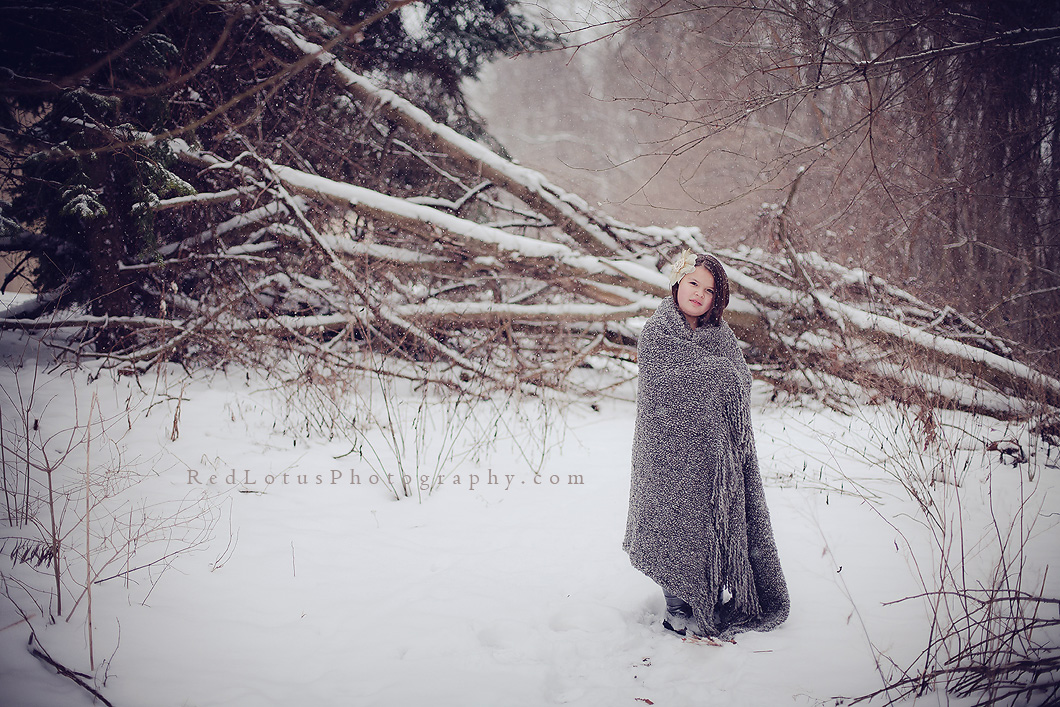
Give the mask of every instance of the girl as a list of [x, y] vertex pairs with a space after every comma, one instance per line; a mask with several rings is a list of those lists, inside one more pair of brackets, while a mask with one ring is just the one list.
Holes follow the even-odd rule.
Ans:
[[771, 630], [786, 619], [790, 603], [766, 507], [750, 421], [749, 400], [751, 376], [733, 332], [721, 317], [729, 300], [729, 285], [723, 266], [715, 257], [683, 252], [671, 268], [672, 298], [665, 299], [645, 326], [638, 343], [639, 376], [629, 509], [624, 544], [634, 566], [662, 587], [668, 608], [663, 626], [678, 633], [727, 638], [743, 630]]

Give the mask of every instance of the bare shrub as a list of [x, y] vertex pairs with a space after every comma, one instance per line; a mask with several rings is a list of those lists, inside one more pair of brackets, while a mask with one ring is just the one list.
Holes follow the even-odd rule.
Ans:
[[[935, 690], [975, 699], [977, 705], [1052, 704], [1060, 692], [1060, 649], [1055, 640], [1059, 599], [1045, 595], [1045, 574], [1033, 553], [1034, 539], [1045, 531], [1042, 524], [1054, 523], [1040, 513], [1044, 495], [1026, 458], [1004, 457], [1005, 465], [981, 463], [998, 451], [992, 440], [1009, 437], [1012, 432], [998, 432], [988, 419], [932, 407], [922, 400], [859, 408], [856, 413], [870, 422], [864, 437], [834, 441], [895, 479], [916, 504], [932, 542], [929, 554], [912, 557], [923, 592], [890, 603], [926, 601], [929, 617], [924, 648], [913, 661], [903, 666], [889, 660], [893, 668], [878, 691], [855, 698], [852, 703], [881, 700], [888, 705]], [[976, 521], [986, 518], [986, 527]]]
[[[77, 380], [85, 371], [52, 372], [38, 377], [37, 372], [48, 364], [31, 339], [22, 358], [13, 364], [21, 372], [32, 372], [29, 376], [14, 375], [12, 386], [5, 386], [0, 426], [0, 453], [3, 457], [5, 523], [0, 541], [0, 554], [6, 555], [0, 577], [0, 590], [23, 618], [31, 633], [31, 652], [97, 695], [105, 680], [110, 659], [97, 661], [93, 633], [93, 587], [116, 580], [123, 581], [127, 592], [136, 586], [139, 601], [146, 601], [158, 581], [178, 556], [203, 545], [211, 538], [217, 513], [205, 499], [191, 496], [174, 502], [146, 500], [137, 495], [136, 488], [150, 473], [153, 460], [130, 456], [124, 440], [141, 411], [128, 409], [105, 413], [96, 398], [79, 400]], [[47, 625], [60, 621], [85, 623], [90, 674], [57, 665], [47, 650]]]
[[538, 473], [564, 434], [566, 409], [573, 397], [543, 388], [535, 395], [520, 394], [490, 395], [490, 382], [470, 380], [457, 389], [426, 375], [418, 380], [414, 374], [422, 369], [402, 366], [402, 362], [381, 357], [375, 360], [376, 370], [351, 372], [329, 369], [314, 357], [288, 357], [284, 366], [274, 366], [262, 392], [282, 408], [281, 417], [291, 434], [307, 437], [318, 436], [348, 444], [348, 451], [336, 456], [336, 461], [353, 460], [368, 467], [396, 499], [411, 498], [423, 500], [432, 493], [462, 464], [483, 464], [502, 448], [534, 473]]

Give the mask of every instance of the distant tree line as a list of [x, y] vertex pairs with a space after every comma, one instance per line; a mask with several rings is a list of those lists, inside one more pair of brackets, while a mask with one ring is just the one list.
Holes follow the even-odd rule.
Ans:
[[1026, 347], [1035, 360], [1055, 367], [1060, 344], [1060, 3], [1023, 0], [1011, 2], [780, 0], [722, 2], [630, 0], [627, 20], [606, 26], [615, 33], [617, 65], [642, 86], [635, 108], [671, 122], [670, 139], [654, 151], [664, 157], [719, 148], [742, 151], [766, 163], [762, 181], [791, 184], [798, 168], [806, 168], [792, 212], [805, 245], [877, 271], [933, 300], [948, 302]]

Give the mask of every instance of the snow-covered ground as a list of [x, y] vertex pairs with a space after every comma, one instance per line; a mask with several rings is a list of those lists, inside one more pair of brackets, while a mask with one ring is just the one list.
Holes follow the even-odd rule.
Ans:
[[[990, 580], [1003, 536], [1011, 558], [1023, 547], [1023, 589], [1060, 597], [1060, 577], [1044, 573], [1060, 556], [1057, 450], [1033, 446], [1023, 426], [964, 416], [944, 416], [939, 431], [955, 454], [936, 469], [934, 451], [908, 439], [905, 417], [889, 406], [856, 408], [849, 416], [755, 387], [755, 429], [774, 527], [791, 594], [792, 615], [780, 629], [719, 647], [684, 641], [662, 629], [663, 595], [622, 553], [634, 408], [628, 400], [578, 401], [562, 406], [496, 398], [467, 409], [423, 407], [414, 390], [392, 389], [390, 435], [377, 424], [359, 437], [342, 428], [320, 432], [320, 410], [276, 387], [276, 379], [237, 370], [191, 377], [176, 367], [157, 368], [141, 378], [51, 362], [30, 338], [6, 331], [0, 337], [4, 463], [11, 481], [28, 431], [34, 458], [55, 465], [57, 523], [63, 536], [63, 616], [47, 620], [57, 610], [50, 569], [12, 560], [16, 537], [41, 538], [51, 521], [43, 503], [35, 508], [40, 527], [0, 527], [5, 598], [0, 597], [0, 704], [25, 706], [92, 704], [91, 695], [28, 653], [25, 611], [42, 647], [61, 664], [86, 674], [113, 705], [646, 705], [815, 705], [876, 691], [895, 666], [909, 667], [928, 643], [930, 609], [923, 599], [888, 604], [919, 593], [939, 575], [939, 536], [897, 479], [908, 472], [960, 481], [923, 487], [941, 518], [960, 512], [968, 584]], [[397, 500], [378, 476], [398, 473], [391, 449], [404, 444], [404, 470], [415, 473], [413, 497]], [[90, 654], [85, 556], [85, 470], [94, 504], [90, 516], [92, 585]], [[1035, 455], [1014, 468], [984, 445], [1012, 437]], [[931, 691], [916, 704], [971, 704]], [[447, 475], [430, 493], [418, 489], [420, 476]], [[32, 495], [46, 497], [43, 473], [33, 471]], [[369, 427], [364, 411], [347, 407], [348, 420]], [[372, 396], [377, 422], [387, 413], [377, 388]], [[954, 566], [960, 545], [946, 549]]]

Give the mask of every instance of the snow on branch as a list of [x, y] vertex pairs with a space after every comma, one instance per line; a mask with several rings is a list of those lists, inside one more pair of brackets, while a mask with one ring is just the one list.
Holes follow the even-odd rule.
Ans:
[[358, 213], [398, 225], [429, 238], [443, 233], [461, 240], [485, 254], [503, 257], [514, 265], [529, 265], [546, 270], [563, 268], [570, 275], [611, 284], [623, 285], [649, 295], [664, 296], [669, 290], [667, 278], [660, 273], [633, 262], [585, 255], [566, 245], [508, 233], [500, 229], [480, 224], [419, 204], [354, 185], [335, 181], [269, 162], [270, 169], [290, 189], [345, 205]]
[[634, 317], [648, 317], [658, 308], [659, 300], [655, 298], [647, 298], [624, 306], [611, 306], [599, 304], [580, 304], [576, 303], [531, 305], [525, 305], [489, 302], [456, 302], [444, 300], [429, 300], [421, 304], [405, 305], [395, 308], [395, 313], [403, 317], [416, 320], [437, 319], [448, 321], [460, 321], [493, 322], [511, 320], [518, 321], [573, 322], [621, 321]]
[[815, 297], [781, 286], [766, 284], [733, 267], [727, 270], [734, 291], [773, 307], [800, 310], [805, 317], [815, 315], [815, 304], [841, 329], [854, 332], [870, 339], [886, 339], [898, 347], [917, 350], [920, 354], [941, 360], [958, 369], [982, 378], [1003, 389], [1021, 390], [1026, 388], [1041, 389], [1047, 393], [1050, 405], [1060, 405], [1060, 382], [1024, 364], [976, 346], [925, 331], [888, 317], [840, 302], [822, 290], [815, 292]]
[[480, 172], [482, 177], [502, 187], [545, 215], [594, 255], [612, 254], [623, 250], [609, 224], [590, 213], [584, 200], [553, 185], [541, 173], [512, 163], [482, 145], [435, 121], [423, 110], [390, 90], [378, 87], [314, 43], [307, 41], [288, 28], [268, 24], [265, 29], [284, 46], [305, 55], [315, 56], [321, 65], [331, 70], [336, 80], [357, 98], [384, 111], [390, 119], [426, 139], [428, 143], [473, 172]]
[[219, 192], [211, 193], [202, 193], [157, 200], [150, 204], [150, 208], [156, 212], [192, 205], [199, 205], [230, 201], [251, 193], [248, 189], [233, 188]]
[[277, 201], [274, 201], [252, 210], [235, 216], [193, 236], [176, 243], [169, 244], [161, 247], [157, 251], [160, 256], [165, 257], [184, 251], [189, 250], [229, 233], [286, 213], [287, 209], [285, 205]]

